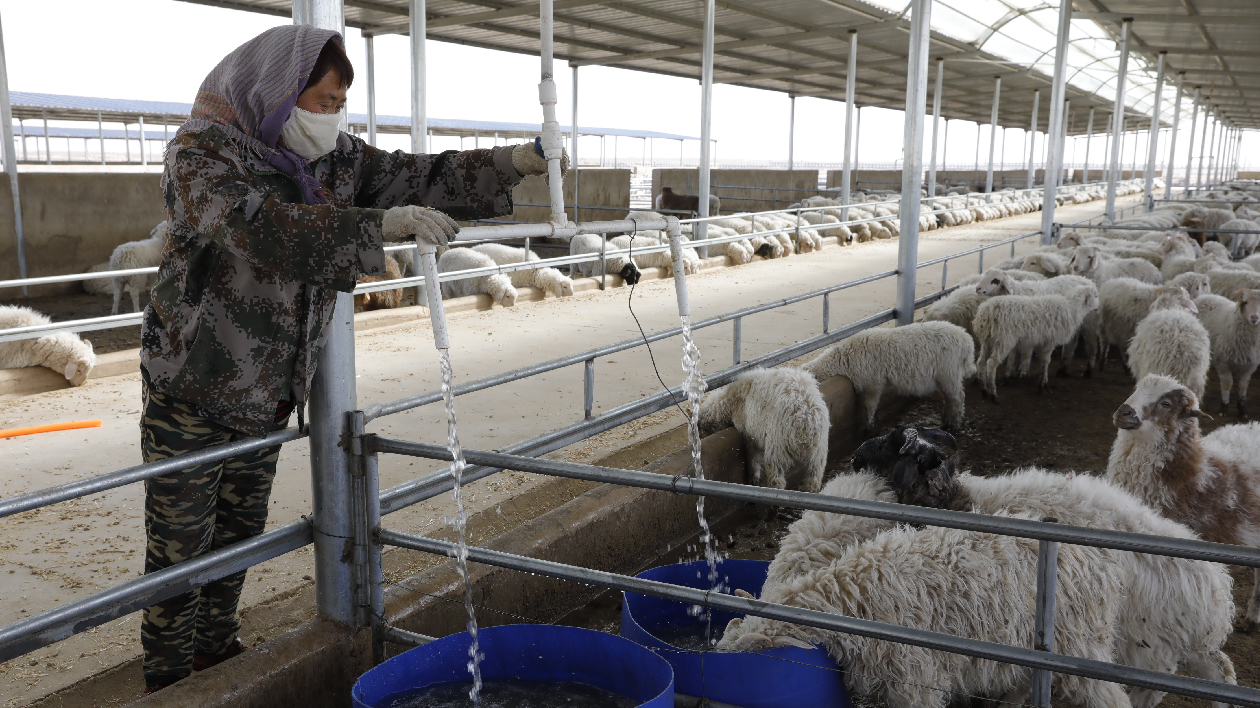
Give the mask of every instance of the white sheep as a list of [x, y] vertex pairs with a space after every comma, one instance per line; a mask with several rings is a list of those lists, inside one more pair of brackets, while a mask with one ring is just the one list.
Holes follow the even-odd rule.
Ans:
[[[1160, 287], [1129, 278], [1118, 278], [1107, 282], [1099, 289], [1101, 336], [1100, 369], [1105, 363], [1111, 346], [1120, 347], [1122, 351], [1127, 348], [1139, 322], [1148, 315]], [[1192, 299], [1210, 293], [1209, 276], [1192, 272], [1179, 275], [1169, 281], [1167, 285], [1184, 288]]]
[[1049, 278], [1072, 273], [1070, 259], [1059, 255], [1043, 252], [1034, 252], [1024, 257], [1021, 267], [1024, 270], [1040, 274]]
[[[571, 296], [574, 291], [571, 279], [552, 266], [525, 270], [511, 271], [509, 275], [512, 284], [515, 288], [528, 287], [535, 287], [554, 297]], [[526, 257], [526, 250], [498, 243], [488, 243], [472, 246], [473, 250], [487, 255], [499, 265], [521, 263]], [[535, 252], [528, 251], [528, 261], [536, 262], [541, 259]]]
[[1161, 284], [1164, 280], [1159, 270], [1148, 261], [1135, 258], [1126, 258], [1106, 259], [1097, 247], [1083, 246], [1076, 250], [1070, 263], [1071, 271], [1077, 275], [1090, 278], [1099, 286], [1111, 279], [1122, 277], [1129, 277], [1152, 284]]
[[[1111, 452], [1105, 479], [1133, 493], [1172, 520], [1185, 524], [1207, 541], [1260, 547], [1260, 432], [1254, 424], [1222, 427], [1205, 438], [1201, 437], [1199, 400], [1190, 389], [1168, 376], [1148, 376], [1139, 381], [1132, 395], [1118, 408], [1112, 419], [1118, 430]], [[1256, 581], [1245, 615], [1249, 631], [1260, 625], [1260, 568], [1254, 571]]]
[[803, 490], [818, 492], [825, 468], [828, 448], [829, 412], [816, 380], [809, 373], [793, 368], [753, 370], [742, 374], [733, 382], [708, 394], [699, 407], [698, 420], [702, 436], [732, 425], [743, 435], [753, 484], [785, 489], [787, 475], [797, 468], [804, 471]]
[[1210, 335], [1194, 315], [1198, 313], [1196, 305], [1185, 289], [1177, 286], [1163, 286], [1150, 308], [1150, 314], [1139, 323], [1127, 351], [1128, 362], [1135, 378], [1140, 380], [1150, 373], [1173, 377], [1194, 391], [1197, 397], [1202, 397], [1211, 359]]
[[[658, 246], [668, 242], [652, 234], [659, 232], [639, 232], [638, 234], [617, 236], [608, 240], [610, 249], [614, 248], [630, 251], [630, 255], [635, 263], [639, 268], [657, 267], [662, 268], [668, 273], [672, 273], [673, 267], [672, 257], [669, 250], [639, 254], [636, 249]], [[693, 274], [699, 272], [700, 262], [698, 254], [694, 248], [684, 247], [682, 251], [684, 270], [685, 274]]]
[[1237, 270], [1214, 269], [1206, 272], [1210, 279], [1213, 293], [1219, 295], [1228, 297], [1241, 289], [1260, 289], [1260, 273]]
[[[113, 290], [112, 283], [112, 278], [93, 278], [81, 281], [84, 292], [96, 295], [112, 295]], [[109, 271], [110, 267], [108, 261], [92, 266], [85, 273], [97, 273]]]
[[957, 429], [962, 426], [965, 410], [964, 381], [976, 373], [973, 340], [964, 329], [945, 322], [922, 322], [894, 328], [875, 328], [862, 331], [829, 347], [802, 368], [820, 380], [841, 374], [849, 378], [864, 409], [864, 416], [859, 416], [866, 428], [873, 427], [880, 399], [885, 392], [895, 395], [922, 397], [939, 393], [944, 399], [944, 427]]
[[[624, 255], [607, 255], [603, 264], [608, 274], [619, 276], [628, 285], [637, 284], [641, 277], [641, 272], [635, 263]], [[570, 255], [598, 254], [604, 251], [604, 238], [597, 234], [577, 234], [570, 241]], [[586, 277], [597, 277], [601, 275], [601, 264], [599, 260], [575, 264], [577, 274]], [[616, 246], [610, 244], [606, 250], [616, 250]]]
[[[109, 260], [109, 270], [118, 270], [155, 267], [160, 265], [164, 248], [168, 238], [168, 221], [163, 221], [153, 228], [148, 239], [121, 244], [114, 249]], [[122, 294], [125, 289], [130, 291], [134, 312], [140, 312], [140, 292], [151, 288], [156, 276], [145, 274], [120, 277], [114, 277], [112, 281], [113, 301], [112, 314], [119, 314]]]
[[1031, 273], [1024, 274], [1017, 271], [1005, 271], [994, 268], [982, 273], [974, 288], [978, 294], [988, 297], [1004, 295], [1043, 295], [1054, 294], [1065, 295], [1078, 287], [1093, 287], [1093, 283], [1089, 279], [1078, 276], [1064, 275], [1051, 278], [1037, 277], [1029, 278], [1028, 275], [1037, 276]]
[[1098, 308], [1098, 296], [1096, 287], [1078, 287], [1067, 295], [1007, 296], [989, 299], [978, 308], [973, 327], [980, 345], [980, 354], [977, 361], [986, 395], [996, 402], [997, 367], [1018, 347], [1026, 361], [1021, 363], [1021, 370], [1028, 370], [1027, 358], [1035, 352], [1042, 364], [1041, 391], [1048, 390], [1050, 355], [1055, 347], [1068, 344], [1078, 333], [1086, 316]]
[[1194, 300], [1199, 312], [1199, 319], [1209, 334], [1211, 343], [1211, 362], [1220, 382], [1223, 412], [1227, 412], [1232, 389], [1236, 381], [1238, 388], [1238, 409], [1240, 415], [1246, 415], [1246, 399], [1250, 379], [1260, 362], [1260, 289], [1237, 290], [1231, 300], [1217, 295], [1204, 295]]
[[[441, 283], [443, 299], [450, 298], [486, 294], [490, 296], [493, 303], [508, 307], [514, 306], [518, 295], [507, 274], [496, 273], [474, 277], [450, 281]], [[493, 267], [497, 265], [490, 256], [466, 247], [452, 248], [438, 258], [438, 272], [447, 272], [489, 267]]]
[[[0, 343], [0, 369], [43, 366], [63, 375], [72, 386], [82, 386], [97, 361], [90, 341], [68, 332], [55, 332], [41, 337]], [[0, 330], [7, 329], [52, 324], [51, 318], [28, 307], [0, 304]]]

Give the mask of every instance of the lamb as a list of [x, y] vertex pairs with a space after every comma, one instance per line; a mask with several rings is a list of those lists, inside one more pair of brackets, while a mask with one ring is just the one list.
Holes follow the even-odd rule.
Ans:
[[[555, 268], [545, 267], [526, 270], [512, 271], [509, 275], [513, 288], [536, 287], [552, 297], [572, 296], [574, 291], [572, 280]], [[539, 256], [532, 251], [527, 252], [522, 248], [517, 248], [497, 243], [487, 243], [473, 246], [472, 250], [485, 254], [500, 265], [519, 263], [526, 259], [530, 262], [536, 262], [540, 260]]]
[[1234, 383], [1238, 383], [1238, 411], [1240, 416], [1246, 416], [1246, 398], [1250, 379], [1260, 362], [1260, 289], [1246, 289], [1235, 292], [1232, 300], [1216, 295], [1203, 295], [1195, 300], [1201, 322], [1209, 334], [1211, 345], [1211, 364], [1219, 378], [1221, 390], [1221, 412], [1227, 412]]
[[[65, 376], [71, 386], [82, 386], [97, 361], [90, 341], [68, 332], [55, 332], [41, 337], [0, 343], [0, 369], [34, 366], [43, 366]], [[52, 324], [49, 317], [30, 308], [10, 305], [0, 305], [0, 329], [7, 329]]]
[[[1099, 289], [1101, 334], [1100, 366], [1105, 364], [1111, 346], [1127, 348], [1139, 322], [1146, 317], [1160, 287], [1129, 278], [1117, 278], [1104, 284]], [[1181, 274], [1168, 281], [1167, 285], [1184, 288], [1192, 299], [1210, 293], [1209, 276], [1192, 272]]]
[[1139, 323], [1127, 353], [1129, 364], [1135, 378], [1140, 380], [1149, 374], [1169, 376], [1183, 383], [1201, 398], [1204, 391], [1211, 355], [1210, 342], [1208, 332], [1195, 316], [1199, 311], [1185, 288], [1164, 285], [1150, 308], [1150, 314]]
[[[662, 187], [662, 192], [655, 198], [655, 208], [659, 211], [681, 211], [699, 214], [699, 195], [676, 194], [671, 187]], [[716, 215], [720, 213], [720, 199], [715, 195], [709, 195], [708, 199], [709, 209], [709, 215]]]
[[[508, 307], [514, 306], [517, 298], [517, 292], [508, 274], [497, 273], [470, 278], [450, 281], [441, 283], [443, 299], [484, 294], [489, 295], [493, 303]], [[491, 257], [470, 248], [452, 248], [440, 256], [437, 263], [439, 273], [489, 267], [493, 267], [497, 265]]]
[[1148, 261], [1134, 258], [1105, 259], [1097, 247], [1083, 246], [1076, 250], [1070, 263], [1072, 273], [1089, 278], [1100, 286], [1107, 281], [1119, 277], [1129, 277], [1152, 284], [1161, 284], [1164, 280], [1159, 270]]
[[[622, 255], [612, 255], [605, 258], [604, 265], [608, 273], [620, 276], [627, 285], [635, 285], [641, 279], [641, 271], [631, 259]], [[604, 238], [597, 234], [577, 234], [570, 240], [570, 255], [598, 254], [604, 250]], [[596, 277], [601, 275], [601, 264], [599, 260], [576, 264], [576, 270], [579, 275], [587, 277]], [[614, 246], [607, 250], [615, 250]]]
[[924, 315], [924, 322], [946, 322], [961, 328], [974, 338], [972, 326], [976, 311], [986, 298], [976, 292], [970, 283], [960, 283], [955, 290], [928, 307]]
[[[393, 309], [401, 306], [402, 298], [402, 289], [394, 289], [358, 294], [354, 294], [354, 306], [356, 310], [367, 311], [381, 309]], [[384, 276], [362, 276], [356, 281], [360, 284], [366, 284], [402, 278], [399, 266], [394, 258], [384, 258], [385, 270]]]
[[753, 483], [781, 489], [786, 488], [786, 476], [795, 469], [804, 469], [805, 475], [802, 490], [816, 493], [820, 488], [828, 453], [829, 412], [816, 380], [806, 372], [792, 368], [754, 370], [742, 374], [732, 383], [708, 394], [700, 405], [698, 418], [701, 434], [708, 435], [732, 424], [743, 436]]
[[[1255, 424], [1224, 426], [1205, 438], [1200, 435], [1199, 418], [1205, 416], [1193, 391], [1170, 377], [1150, 375], [1139, 381], [1132, 395], [1116, 410], [1112, 420], [1118, 430], [1109, 458], [1105, 480], [1124, 488], [1173, 520], [1185, 524], [1207, 541], [1252, 546], [1260, 545], [1260, 457], [1255, 453], [1260, 431]], [[1247, 632], [1260, 627], [1260, 569], [1256, 569], [1256, 583], [1245, 614]]]
[[1056, 346], [1067, 344], [1075, 337], [1086, 316], [1098, 308], [1098, 295], [1095, 287], [1078, 287], [1067, 295], [1011, 296], [992, 298], [978, 307], [973, 327], [981, 347], [976, 366], [982, 367], [980, 377], [988, 397], [997, 403], [996, 384], [997, 368], [1017, 346], [1023, 354], [1022, 370], [1027, 370], [1029, 358], [1035, 351], [1042, 365], [1041, 391], [1048, 391], [1048, 379], [1051, 353]]
[[939, 392], [944, 400], [944, 427], [958, 429], [963, 423], [965, 408], [963, 382], [977, 372], [972, 339], [963, 328], [944, 322], [922, 322], [895, 328], [875, 328], [860, 332], [827, 348], [817, 357], [802, 367], [819, 381], [839, 374], [849, 378], [864, 409], [864, 428], [874, 425], [879, 402], [885, 391], [897, 395], [923, 397]]
[[[148, 239], [121, 244], [114, 249], [109, 260], [109, 270], [120, 270], [153, 267], [160, 265], [168, 234], [168, 221], [163, 221], [153, 228]], [[130, 290], [134, 313], [140, 311], [140, 293], [150, 288], [155, 280], [154, 275], [140, 274], [112, 278], [113, 300], [112, 315], [119, 314], [123, 289]]]

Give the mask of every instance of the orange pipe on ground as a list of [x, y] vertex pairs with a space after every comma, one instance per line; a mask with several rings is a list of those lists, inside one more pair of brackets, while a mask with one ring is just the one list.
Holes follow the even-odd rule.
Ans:
[[87, 421], [81, 421], [51, 424], [5, 430], [0, 430], [0, 439], [33, 434], [66, 430], [98, 427], [102, 426], [102, 420], [89, 420]]

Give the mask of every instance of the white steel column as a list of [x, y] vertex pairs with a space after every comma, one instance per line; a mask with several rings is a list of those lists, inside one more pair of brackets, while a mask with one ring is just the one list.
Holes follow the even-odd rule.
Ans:
[[563, 149], [556, 109], [558, 93], [554, 79], [554, 0], [540, 0], [540, 38], [541, 72], [539, 88], [539, 99], [543, 109], [543, 117], [541, 143], [548, 167], [547, 180], [550, 194], [551, 222], [562, 227], [567, 224], [567, 216], [564, 211], [563, 183], [561, 166]]
[[[43, 134], [45, 145], [45, 157], [47, 165], [52, 165], [51, 157], [50, 134], [46, 112], [47, 111], [41, 108], [41, 114], [43, 126]], [[130, 162], [130, 158], [128, 154], [128, 162]], [[129, 150], [129, 140], [128, 142], [128, 152]]]
[[106, 162], [105, 146], [103, 131], [103, 123], [102, 112], [98, 110], [98, 134], [100, 143], [101, 157], [101, 164], [105, 166]]
[[[1204, 130], [1201, 139], [1199, 163], [1197, 174], [1197, 188], [1202, 189], [1205, 169], [1205, 164], [1209, 159], [1210, 151], [1215, 140], [1215, 136], [1217, 120], [1211, 117], [1210, 105], [1205, 106], [1205, 117]], [[1209, 140], [1209, 119], [1211, 123], [1210, 129], [1211, 137]], [[1210, 187], [1210, 172], [1208, 178]]]
[[1035, 181], [1035, 148], [1037, 132], [1039, 106], [1040, 90], [1035, 90], [1031, 118], [1031, 126], [1029, 134], [1029, 147], [1026, 189], [1032, 189]]
[[[348, 293], [338, 293], [326, 344], [318, 360], [310, 394], [309, 419], [312, 486], [312, 526], [314, 531], [317, 608], [322, 615], [346, 625], [355, 623], [354, 591], [355, 583], [352, 560], [345, 551], [352, 534], [352, 470], [355, 463], [349, 449], [341, 444], [343, 433], [348, 432], [349, 412], [357, 408], [353, 320], [353, 297]], [[341, 0], [305, 0], [294, 4], [295, 22], [342, 32], [344, 25], [344, 13]]]
[[1197, 85], [1194, 90], [1194, 97], [1192, 111], [1192, 119], [1187, 144], [1187, 152], [1185, 186], [1183, 196], [1188, 198], [1191, 187], [1194, 163], [1193, 161], [1194, 145], [1194, 139], [1196, 131], [1201, 87]]
[[1118, 72], [1116, 96], [1113, 108], [1112, 125], [1113, 138], [1110, 150], [1105, 216], [1110, 222], [1115, 220], [1116, 185], [1120, 170], [1120, 138], [1124, 125], [1124, 100], [1126, 86], [1128, 53], [1128, 37], [1131, 20], [1126, 18], [1122, 23], [1120, 44], [1121, 50]]
[[375, 76], [374, 36], [365, 34], [364, 38], [366, 54], [367, 84], [367, 143], [373, 146], [377, 146], [377, 122], [376, 111]]
[[579, 135], [578, 120], [579, 93], [578, 88], [578, 66], [572, 66], [572, 97], [570, 143], [571, 168], [573, 172], [573, 181], [574, 185], [573, 196], [574, 223], [580, 223], [578, 210], [579, 206], [579, 179], [580, 175], [578, 157], [578, 139]]
[[914, 317], [918, 252], [919, 217], [921, 208], [920, 187], [923, 175], [923, 156], [922, 143], [927, 87], [931, 0], [913, 0], [909, 41], [904, 129], [904, 157], [902, 175], [899, 249], [898, 253], [896, 311], [898, 326], [912, 324]]
[[857, 52], [857, 30], [849, 30], [849, 49], [848, 62], [846, 66], [846, 81], [844, 151], [842, 173], [841, 198], [842, 210], [841, 221], [847, 220], [847, 208], [850, 198], [851, 176], [852, 167], [851, 162], [851, 157], [854, 153], [854, 128], [855, 112], [854, 108], [855, 92], [855, 75]]
[[1175, 101], [1172, 118], [1172, 124], [1168, 148], [1167, 166], [1164, 175], [1165, 187], [1164, 198], [1170, 198], [1172, 192], [1175, 163], [1175, 150], [1177, 141], [1182, 99], [1182, 87], [1185, 71], [1178, 72], [1175, 93]]
[[[712, 90], [714, 53], [715, 0], [705, 0], [705, 16], [702, 41], [701, 94], [701, 139], [698, 169], [698, 212], [701, 217], [709, 217], [711, 126]], [[696, 240], [707, 240], [707, 222], [700, 222], [694, 226]], [[708, 258], [708, 248], [702, 245], [698, 250], [702, 258]]]
[[[14, 212], [14, 221], [19, 277], [24, 279], [28, 277], [27, 272], [22, 215], [17, 165], [17, 159], [13, 136], [12, 121], [13, 122], [7, 73], [7, 60], [4, 46], [2, 25], [0, 25], [0, 139], [3, 143], [2, 152], [4, 167], [9, 179]], [[28, 288], [23, 286], [22, 290], [23, 296], [29, 295]]]
[[142, 166], [147, 166], [147, 156], [143, 113], [138, 117], [139, 123], [139, 145], [141, 162]]
[[931, 153], [927, 192], [929, 197], [934, 197], [937, 178], [937, 167], [938, 135], [940, 127], [940, 114], [943, 85], [943, 58], [939, 56], [936, 60], [936, 80], [933, 101], [933, 119]]
[[1082, 184], [1088, 183], [1089, 177], [1089, 162], [1093, 133], [1093, 128], [1095, 108], [1091, 106], [1088, 116], [1087, 125], [1087, 134], [1084, 161], [1084, 166], [1082, 180]]
[[997, 137], [999, 104], [1000, 102], [1001, 76], [994, 76], [994, 90], [991, 109], [990, 132], [990, 141], [985, 185], [986, 201], [991, 201], [991, 196], [993, 184], [994, 156]]
[[428, 151], [427, 106], [427, 74], [426, 51], [427, 31], [426, 0], [411, 0], [409, 8], [409, 30], [411, 47], [411, 73], [412, 77], [411, 100], [412, 113], [411, 118], [411, 148], [413, 153], [423, 153]]
[[1160, 51], [1157, 60], [1157, 79], [1154, 93], [1151, 117], [1151, 123], [1148, 140], [1148, 158], [1144, 178], [1144, 196], [1147, 212], [1154, 208], [1152, 201], [1155, 165], [1160, 127], [1160, 120], [1162, 93], [1164, 78], [1164, 67], [1166, 51]]
[[1048, 143], [1048, 156], [1043, 187], [1042, 245], [1050, 245], [1056, 202], [1055, 197], [1062, 170], [1066, 123], [1064, 109], [1066, 74], [1066, 58], [1071, 26], [1072, 0], [1060, 0], [1059, 19], [1050, 99], [1047, 137]]
[[793, 93], [789, 95], [790, 101], [789, 134], [788, 157], [788, 168], [789, 172], [793, 170], [794, 166], [794, 136], [795, 114], [795, 103], [796, 97]]

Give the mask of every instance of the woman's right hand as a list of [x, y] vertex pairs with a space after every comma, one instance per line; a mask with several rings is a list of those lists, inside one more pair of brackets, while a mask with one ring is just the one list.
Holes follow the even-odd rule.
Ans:
[[442, 212], [426, 207], [409, 205], [393, 207], [386, 210], [382, 224], [382, 232], [386, 240], [406, 240], [413, 239], [418, 242], [439, 246], [444, 246], [458, 234], [459, 228], [455, 221]]

